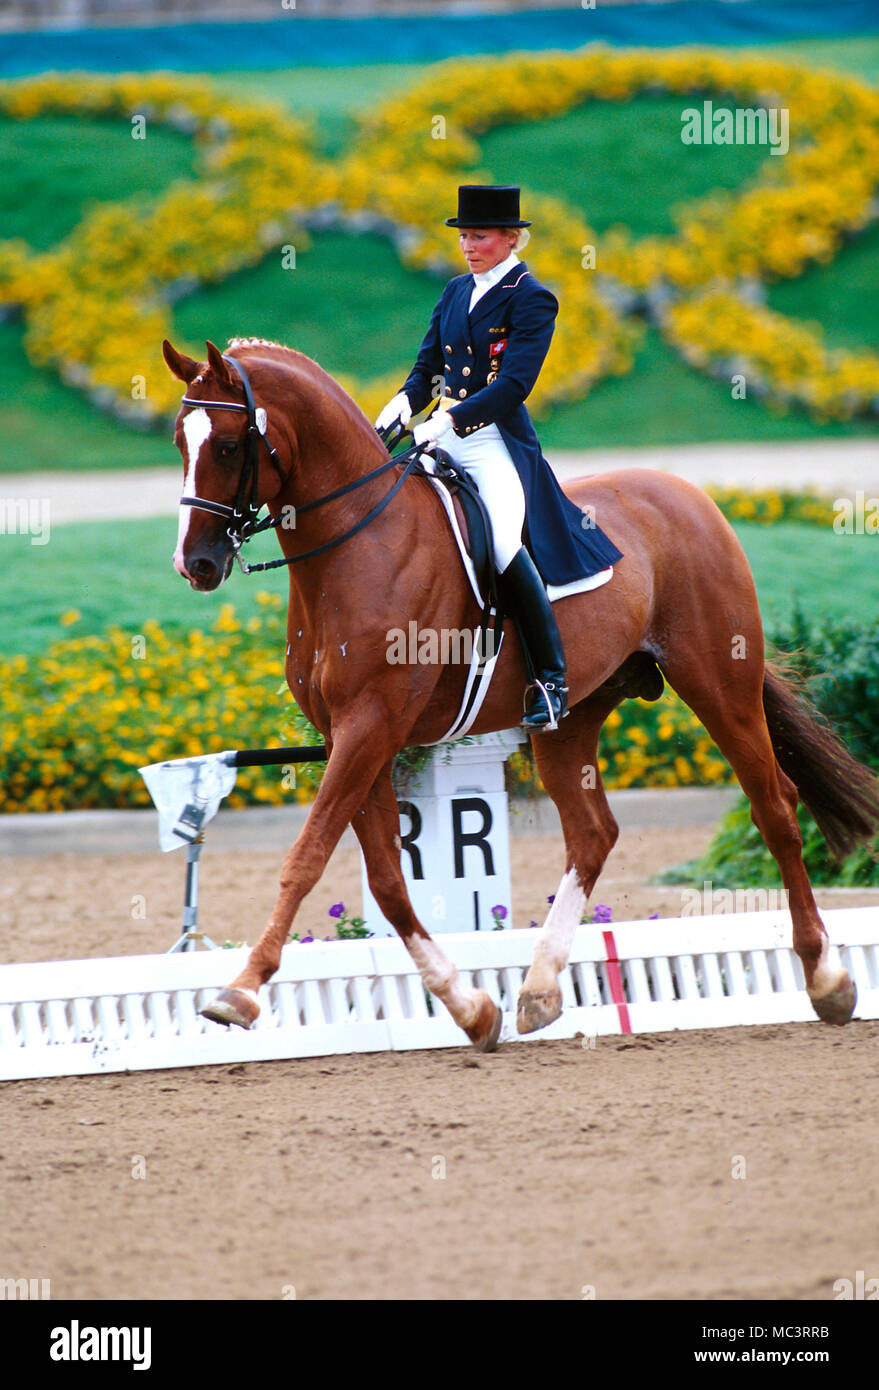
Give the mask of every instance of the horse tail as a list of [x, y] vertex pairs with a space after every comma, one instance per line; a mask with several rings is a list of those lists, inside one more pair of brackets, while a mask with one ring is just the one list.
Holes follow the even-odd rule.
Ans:
[[872, 838], [879, 827], [879, 781], [869, 768], [855, 759], [829, 725], [803, 694], [792, 674], [767, 662], [763, 684], [763, 703], [765, 716], [777, 762], [794, 784], [801, 800], [810, 812], [823, 836], [834, 859], [841, 861], [861, 843]]

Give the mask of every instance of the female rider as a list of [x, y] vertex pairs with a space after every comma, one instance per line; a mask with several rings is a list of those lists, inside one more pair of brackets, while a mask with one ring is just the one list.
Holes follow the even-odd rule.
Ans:
[[470, 271], [449, 281], [434, 311], [415, 364], [403, 386], [379, 415], [375, 426], [381, 430], [399, 419], [404, 425], [439, 394], [439, 407], [412, 432], [415, 443], [440, 447], [473, 477], [492, 522], [494, 554], [503, 594], [531, 657], [536, 673], [521, 725], [529, 729], [554, 729], [567, 712], [566, 666], [562, 642], [544, 584], [563, 585], [598, 574], [622, 557], [615, 544], [565, 496], [544, 457], [524, 402], [536, 381], [550, 345], [559, 305], [554, 295], [536, 280], [516, 253], [528, 241], [530, 223], [519, 218], [519, 187], [466, 185], [458, 190], [458, 215], [445, 223], [460, 230], [460, 247]]

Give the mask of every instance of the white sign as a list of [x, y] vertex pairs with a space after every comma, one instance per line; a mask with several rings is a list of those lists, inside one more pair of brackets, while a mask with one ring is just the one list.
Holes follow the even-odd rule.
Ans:
[[[414, 910], [428, 933], [489, 931], [512, 926], [508, 812], [508, 799], [504, 784], [504, 762], [526, 739], [520, 730], [510, 730], [437, 746], [427, 767], [411, 779], [411, 785], [397, 794], [400, 811], [401, 865]], [[369, 891], [365, 866], [361, 857], [363, 916], [367, 926], [375, 936], [397, 935]]]

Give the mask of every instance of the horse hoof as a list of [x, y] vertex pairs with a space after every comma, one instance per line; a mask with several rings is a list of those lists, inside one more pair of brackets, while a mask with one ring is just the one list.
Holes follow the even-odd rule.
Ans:
[[489, 1052], [496, 1050], [503, 1020], [503, 1015], [501, 1010], [485, 992], [476, 1024], [465, 1031], [471, 1042], [478, 1051]]
[[850, 1020], [857, 1002], [857, 990], [853, 981], [846, 975], [847, 982], [846, 986], [820, 998], [813, 998], [811, 1001], [814, 1009], [819, 1018], [824, 1022], [839, 1025], [844, 1025]]
[[234, 1024], [249, 1030], [261, 1012], [255, 992], [244, 989], [224, 989], [207, 1005], [199, 1011], [202, 1017], [227, 1026]]
[[538, 1030], [551, 1023], [562, 1014], [562, 998], [560, 989], [555, 987], [544, 991], [523, 991], [519, 996], [517, 1014], [517, 1030], [519, 1034], [527, 1034]]

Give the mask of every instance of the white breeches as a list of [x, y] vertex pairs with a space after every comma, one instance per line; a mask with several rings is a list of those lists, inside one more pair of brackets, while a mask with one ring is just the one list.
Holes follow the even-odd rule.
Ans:
[[462, 438], [449, 430], [440, 441], [440, 447], [473, 478], [491, 520], [494, 543], [494, 559], [499, 572], [503, 572], [511, 562], [522, 545], [522, 533], [525, 520], [525, 497], [518, 473], [496, 425], [490, 424]]

